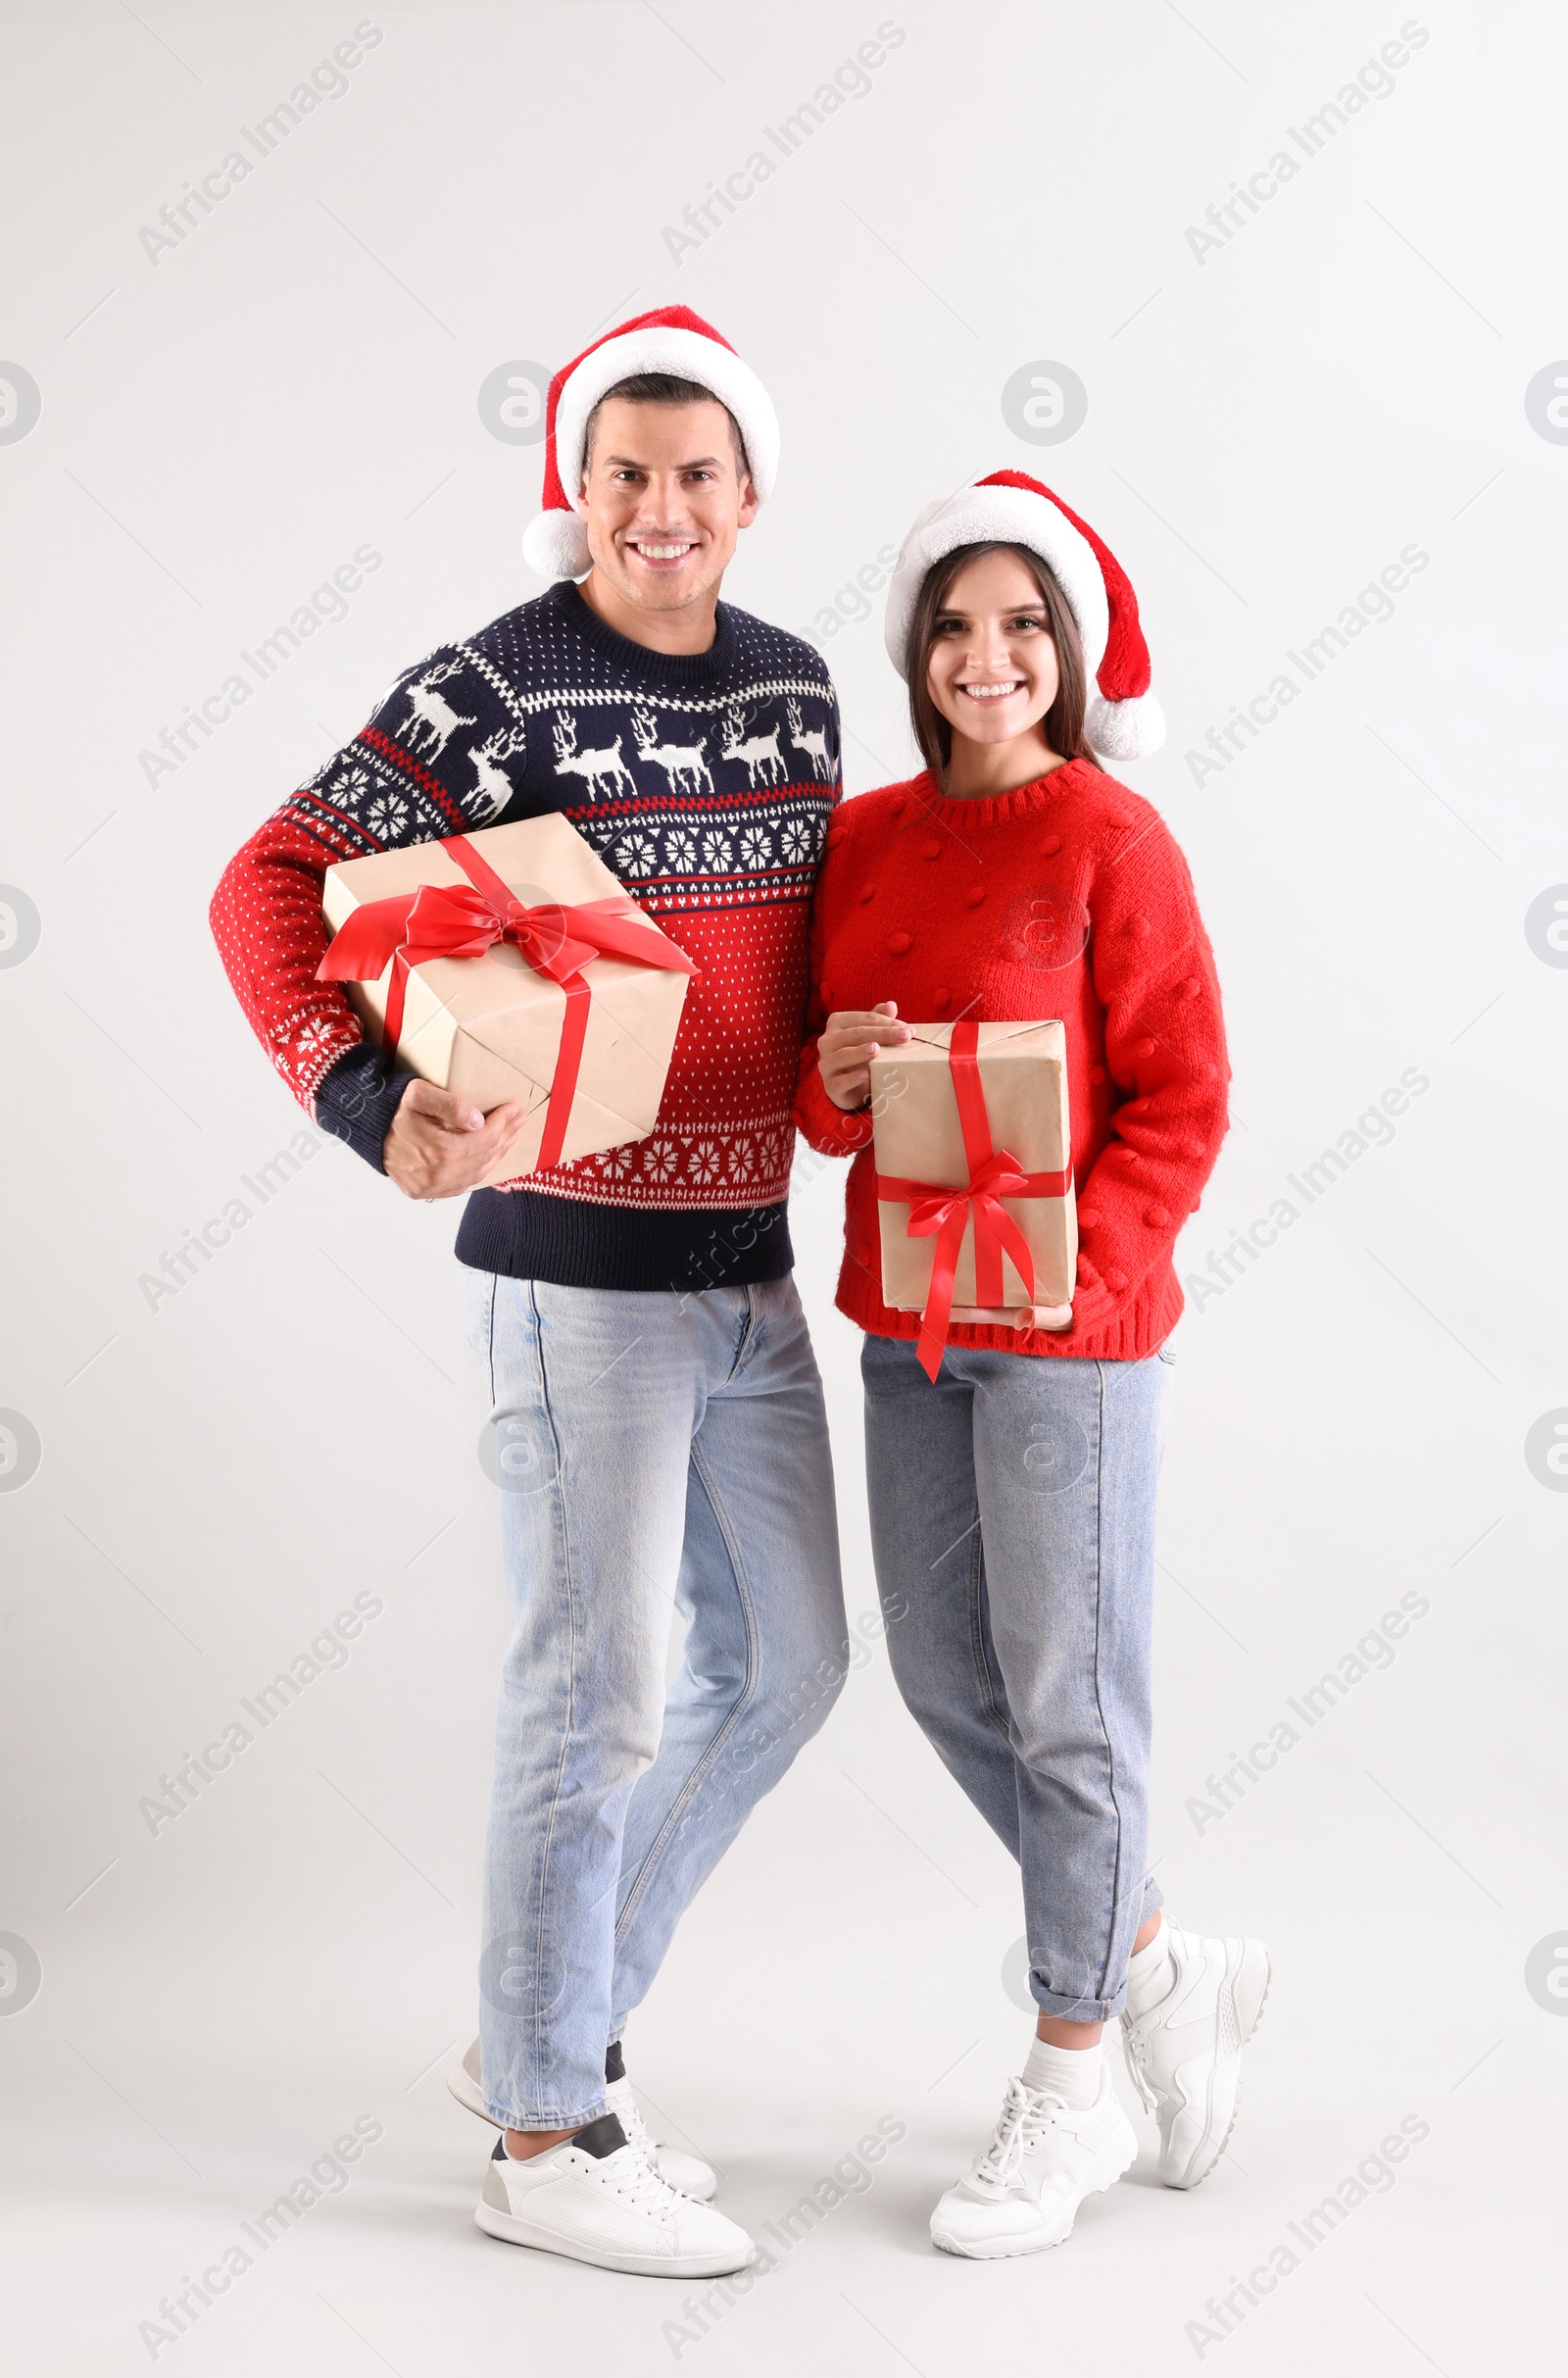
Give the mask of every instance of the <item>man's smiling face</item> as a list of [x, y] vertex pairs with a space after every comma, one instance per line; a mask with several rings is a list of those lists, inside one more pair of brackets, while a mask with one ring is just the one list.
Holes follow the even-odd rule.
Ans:
[[668, 405], [609, 398], [597, 409], [579, 500], [598, 591], [641, 612], [674, 613], [692, 604], [710, 604], [736, 546], [737, 533], [757, 516], [758, 500], [748, 471], [739, 464], [729, 414], [717, 400]]

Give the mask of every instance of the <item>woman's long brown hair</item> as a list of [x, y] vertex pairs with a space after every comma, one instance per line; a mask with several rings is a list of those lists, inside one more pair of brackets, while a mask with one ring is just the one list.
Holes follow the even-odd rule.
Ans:
[[911, 725], [926, 767], [939, 790], [943, 786], [952, 751], [953, 728], [930, 696], [927, 668], [937, 622], [956, 574], [971, 562], [997, 552], [1014, 554], [1031, 571], [1046, 610], [1048, 630], [1055, 647], [1059, 681], [1056, 696], [1042, 724], [1051, 749], [1066, 759], [1082, 758], [1098, 766], [1085, 737], [1087, 675], [1077, 624], [1058, 582], [1043, 559], [1024, 546], [998, 540], [961, 546], [935, 563], [922, 583], [911, 619], [906, 654], [906, 669]]

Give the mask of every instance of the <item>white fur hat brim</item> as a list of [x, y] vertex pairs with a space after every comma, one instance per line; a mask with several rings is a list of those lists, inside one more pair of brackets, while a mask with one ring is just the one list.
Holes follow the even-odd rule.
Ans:
[[890, 586], [885, 621], [886, 650], [902, 677], [906, 672], [908, 632], [919, 591], [931, 567], [958, 548], [987, 541], [1019, 544], [1045, 560], [1060, 586], [1077, 624], [1088, 676], [1094, 679], [1104, 652], [1109, 629], [1108, 607], [1100, 563], [1090, 543], [1054, 503], [1022, 489], [971, 484], [925, 507], [905, 538]]
[[731, 412], [740, 428], [758, 500], [767, 501], [776, 481], [781, 436], [775, 410], [760, 378], [735, 352], [718, 341], [683, 327], [657, 324], [607, 340], [586, 354], [559, 394], [555, 424], [556, 464], [562, 485], [570, 497], [581, 481], [586, 424], [595, 405], [617, 381], [643, 373], [665, 372], [694, 381], [707, 389]]

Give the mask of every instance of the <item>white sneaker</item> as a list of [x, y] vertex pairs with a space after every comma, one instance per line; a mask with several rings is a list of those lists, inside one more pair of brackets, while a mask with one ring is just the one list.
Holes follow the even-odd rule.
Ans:
[[1123, 2046], [1129, 2071], [1148, 2110], [1157, 2113], [1160, 2135], [1159, 2176], [1168, 2187], [1193, 2188], [1213, 2169], [1231, 2134], [1239, 2105], [1241, 2052], [1258, 2025], [1270, 1982], [1270, 1960], [1261, 1941], [1237, 1937], [1211, 1939], [1181, 1931], [1165, 1924], [1175, 1980], [1166, 1996], [1141, 2016], [1121, 2015]]
[[1092, 2108], [1068, 2108], [1051, 2092], [1031, 2090], [1016, 2076], [1007, 2081], [1003, 2108], [991, 2140], [963, 2179], [947, 2191], [931, 2216], [933, 2244], [946, 2252], [975, 2258], [1000, 2258], [1052, 2248], [1067, 2239], [1079, 2205], [1087, 2195], [1110, 2188], [1136, 2158], [1137, 2138], [1115, 2096], [1108, 2063], [1102, 2058], [1099, 2095]]
[[[641, 2148], [662, 2179], [696, 2201], [706, 2203], [713, 2197], [717, 2183], [715, 2172], [706, 2161], [651, 2138], [628, 2081], [624, 2079], [605, 2085], [608, 2107], [620, 2121], [628, 2140]], [[480, 2044], [476, 2038], [461, 2062], [446, 2078], [449, 2091], [459, 2103], [481, 2119], [488, 2120], [481, 2088]]]
[[710, 2205], [697, 2204], [663, 2182], [639, 2149], [625, 2140], [616, 2116], [605, 2114], [575, 2133], [571, 2139], [523, 2160], [511, 2157], [499, 2138], [474, 2220], [489, 2236], [622, 2272], [677, 2278], [714, 2277], [740, 2270], [755, 2260], [757, 2250], [748, 2234]]
[[606, 2083], [607, 2106], [619, 2120], [629, 2142], [641, 2152], [662, 2181], [697, 2203], [709, 2203], [715, 2193], [717, 2180], [715, 2172], [705, 2160], [650, 2137], [629, 2080], [623, 2077], [619, 2081]]

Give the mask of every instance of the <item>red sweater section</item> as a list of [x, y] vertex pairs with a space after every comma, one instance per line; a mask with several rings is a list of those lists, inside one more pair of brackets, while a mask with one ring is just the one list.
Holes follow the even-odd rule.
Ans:
[[836, 1302], [865, 1331], [912, 1340], [920, 1318], [883, 1304], [870, 1115], [844, 1113], [827, 1098], [817, 1071], [815, 1039], [830, 1013], [895, 1000], [905, 1021], [1063, 1021], [1080, 1244], [1072, 1327], [1045, 1333], [956, 1323], [949, 1342], [1052, 1357], [1141, 1359], [1158, 1348], [1183, 1310], [1171, 1257], [1178, 1229], [1196, 1209], [1225, 1133], [1228, 1073], [1217, 975], [1184, 858], [1154, 808], [1090, 763], [1072, 760], [1030, 785], [997, 799], [947, 799], [927, 774], [844, 803], [830, 828], [813, 906], [809, 1023], [794, 1113], [803, 1134], [821, 1153], [857, 1153], [848, 1179], [845, 1258]]

